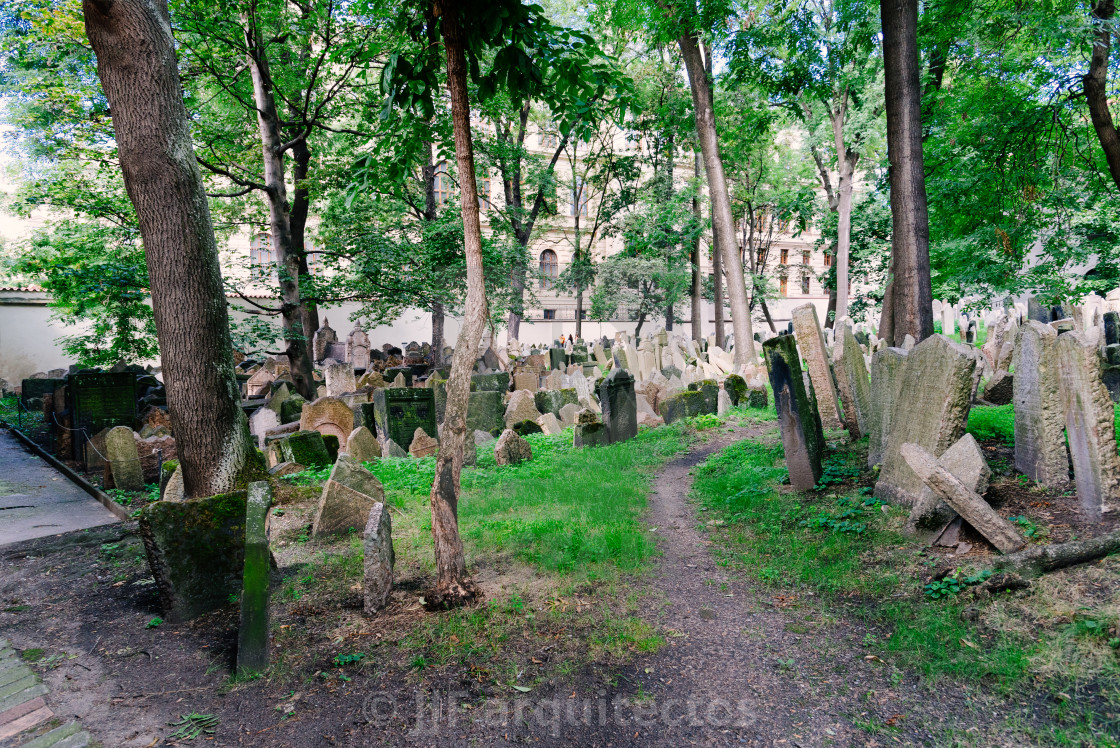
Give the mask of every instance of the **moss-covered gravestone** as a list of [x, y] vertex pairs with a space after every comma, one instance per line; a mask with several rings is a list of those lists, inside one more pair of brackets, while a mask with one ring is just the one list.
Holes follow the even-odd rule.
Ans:
[[503, 421], [505, 406], [503, 399], [503, 392], [494, 390], [470, 391], [468, 404], [467, 421], [468, 431], [472, 432], [478, 430], [489, 432], [503, 427]]
[[149, 504], [140, 511], [139, 526], [149, 564], [158, 589], [165, 618], [172, 622], [186, 621], [226, 605], [241, 592], [244, 568], [247, 492], [242, 491], [186, 501], [160, 501]]
[[718, 394], [719, 390], [718, 381], [711, 379], [707, 379], [688, 384], [688, 390], [701, 392], [703, 399], [703, 405], [702, 414], [716, 414], [718, 411]]
[[624, 369], [614, 369], [599, 387], [603, 424], [605, 425], [609, 442], [614, 443], [625, 441], [637, 435], [637, 407], [633, 376]]
[[792, 335], [782, 335], [764, 342], [763, 350], [773, 392], [791, 485], [798, 490], [811, 490], [821, 478], [821, 458], [825, 445], [821, 422], [813, 396], [805, 387], [796, 340]]
[[705, 398], [703, 392], [695, 390], [687, 390], [668, 397], [659, 404], [659, 411], [666, 424], [688, 417], [692, 417], [705, 412]]
[[378, 438], [383, 444], [390, 439], [402, 447], [411, 443], [416, 429], [421, 428], [428, 434], [434, 436], [438, 433], [436, 421], [436, 414], [434, 392], [427, 388], [382, 388], [374, 391], [372, 409], [376, 427], [375, 432]]
[[271, 500], [271, 491], [267, 482], [261, 481], [249, 484], [245, 521], [245, 542], [243, 579], [237, 657], [237, 670], [239, 674], [260, 672], [266, 669], [269, 663], [270, 597], [269, 581], [270, 563], [268, 517]]
[[284, 461], [292, 462], [309, 467], [321, 467], [331, 464], [332, 460], [322, 434], [317, 431], [307, 430], [294, 433], [281, 441], [281, 451]]
[[730, 374], [725, 381], [724, 386], [731, 400], [732, 406], [747, 405], [746, 401], [748, 390], [748, 384], [743, 378], [737, 374]]

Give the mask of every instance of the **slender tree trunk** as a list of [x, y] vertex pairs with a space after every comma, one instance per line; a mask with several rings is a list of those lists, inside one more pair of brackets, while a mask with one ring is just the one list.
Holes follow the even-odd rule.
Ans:
[[885, 77], [885, 91], [892, 216], [892, 271], [889, 302], [892, 317], [890, 329], [894, 346], [901, 345], [906, 334], [912, 335], [917, 342], [933, 333], [931, 278], [930, 273], [928, 212], [925, 187], [921, 119], [921, 98], [917, 38], [917, 0], [881, 0]]
[[777, 334], [777, 330], [771, 314], [764, 298], [760, 298], [759, 300], [765, 318], [772, 332]]
[[1097, 28], [1088, 73], [1082, 77], [1083, 90], [1089, 109], [1092, 122], [1102, 148], [1105, 154], [1109, 172], [1116, 185], [1120, 188], [1120, 136], [1117, 132], [1109, 108], [1107, 94], [1108, 72], [1112, 31], [1111, 26], [1096, 23], [1100, 21], [1109, 21], [1115, 16], [1115, 0], [1101, 0], [1092, 10], [1092, 15]]
[[307, 183], [309, 173], [311, 154], [306, 139], [301, 139], [292, 147], [293, 159], [293, 176], [295, 183], [290, 217], [292, 238], [292, 251], [298, 257], [299, 265], [303, 329], [306, 336], [312, 336], [319, 327], [317, 301], [308, 298], [306, 279], [310, 277], [310, 262], [307, 251], [306, 240], [306, 228], [310, 205], [310, 198]]
[[431, 307], [431, 316], [432, 320], [431, 331], [431, 352], [429, 356], [429, 363], [436, 368], [442, 365], [443, 357], [443, 348], [445, 344], [445, 314], [443, 302], [433, 301]]
[[315, 399], [315, 385], [308, 338], [315, 332], [305, 330], [299, 287], [301, 256], [293, 250], [291, 217], [289, 211], [281, 138], [272, 80], [261, 34], [254, 17], [250, 16], [247, 27], [248, 61], [251, 73], [263, 155], [264, 181], [270, 216], [272, 246], [276, 254], [281, 306], [281, 316], [291, 377], [297, 391], [308, 400]]
[[462, 543], [458, 532], [457, 505], [460, 493], [460, 478], [466, 434], [466, 419], [471, 377], [487, 316], [479, 212], [470, 121], [465, 44], [460, 18], [461, 8], [456, 0], [436, 1], [442, 20], [442, 31], [447, 61], [447, 83], [450, 96], [455, 148], [460, 184], [467, 277], [467, 294], [464, 319], [457, 340], [447, 390], [445, 421], [431, 494], [432, 528], [438, 579], [436, 588], [428, 596], [429, 606], [448, 607], [468, 602], [479, 595], [479, 590], [467, 573]]
[[713, 279], [714, 313], [714, 332], [716, 340], [716, 345], [726, 349], [726, 334], [724, 316], [722, 256], [718, 242], [718, 238], [713, 231], [712, 257]]
[[187, 497], [199, 497], [230, 491], [257, 460], [246, 417], [242, 411], [234, 369], [226, 303], [208, 202], [193, 150], [188, 117], [183, 100], [166, 0], [83, 0], [85, 30], [97, 57], [98, 74], [109, 103], [125, 186], [136, 211], [148, 266], [151, 295], [169, 408]]
[[854, 172], [860, 155], [849, 150], [844, 141], [843, 130], [847, 107], [843, 105], [830, 115], [838, 161], [838, 187], [837, 204], [838, 222], [837, 245], [835, 258], [836, 282], [836, 297], [835, 318], [839, 319], [847, 316], [849, 299], [849, 276], [852, 202], [853, 202]]
[[826, 319], [824, 325], [825, 328], [835, 328], [835, 324], [837, 304], [837, 293], [835, 287], [829, 289], [829, 299], [826, 314]]
[[704, 159], [713, 211], [713, 234], [718, 237], [717, 241], [727, 273], [728, 290], [735, 341], [735, 365], [741, 367], [755, 363], [756, 353], [742, 263], [735, 236], [728, 190], [718, 143], [711, 86], [696, 36], [686, 32], [677, 39], [688, 74], [693, 100], [697, 133]]
[[640, 332], [643, 325], [646, 319], [646, 312], [641, 312], [638, 317], [637, 324], [635, 330], [634, 337], [637, 338], [640, 336]]
[[[434, 159], [434, 146], [428, 141], [425, 145], [426, 151], [426, 162], [421, 171], [424, 184], [425, 206], [422, 220], [429, 224], [434, 223], [438, 217], [438, 205], [435, 190], [436, 165]], [[434, 299], [431, 304], [431, 350], [428, 362], [435, 368], [443, 365], [443, 350], [445, 343], [445, 308], [442, 300]], [[429, 36], [433, 44], [439, 41], [435, 33], [434, 20], [429, 20]]]
[[583, 298], [582, 275], [581, 235], [580, 212], [579, 208], [583, 192], [576, 196], [576, 207], [574, 219], [574, 241], [575, 249], [573, 256], [576, 298], [575, 325], [575, 334], [577, 338], [582, 338], [582, 320]]
[[[702, 310], [703, 296], [703, 278], [701, 260], [701, 237], [698, 231], [692, 250], [690, 259], [692, 267], [690, 296], [691, 294], [691, 332], [693, 340], [700, 341], [703, 337]], [[692, 202], [692, 209], [698, 225], [702, 219], [702, 212], [699, 186], [701, 177], [702, 155], [697, 151], [694, 155], [694, 175], [696, 182], [696, 192]]]

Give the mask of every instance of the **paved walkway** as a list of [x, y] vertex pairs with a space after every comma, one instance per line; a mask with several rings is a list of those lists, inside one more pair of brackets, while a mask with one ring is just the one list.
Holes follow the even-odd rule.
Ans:
[[17, 745], [27, 748], [82, 748], [90, 743], [89, 733], [83, 730], [80, 724], [72, 721], [55, 727], [59, 720], [44, 699], [49, 692], [34, 672], [23, 663], [19, 655], [9, 647], [7, 640], [0, 640], [0, 745], [7, 747]]
[[43, 460], [27, 450], [13, 434], [0, 428], [0, 546], [25, 540], [118, 522], [117, 517], [96, 500]]

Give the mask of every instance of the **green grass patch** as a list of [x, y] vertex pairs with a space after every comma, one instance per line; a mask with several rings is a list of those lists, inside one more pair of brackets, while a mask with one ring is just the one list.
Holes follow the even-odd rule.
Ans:
[[1001, 406], [979, 406], [971, 408], [968, 419], [967, 432], [971, 434], [979, 441], [998, 440], [1010, 445], [1014, 443], [1014, 414], [1013, 405], [1009, 404]]

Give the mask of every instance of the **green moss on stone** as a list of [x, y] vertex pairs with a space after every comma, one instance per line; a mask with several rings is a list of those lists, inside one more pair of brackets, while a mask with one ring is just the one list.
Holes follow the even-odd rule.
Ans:
[[740, 376], [736, 374], [730, 374], [725, 381], [725, 390], [727, 391], [733, 406], [739, 405], [747, 395], [748, 389], [747, 382]]

